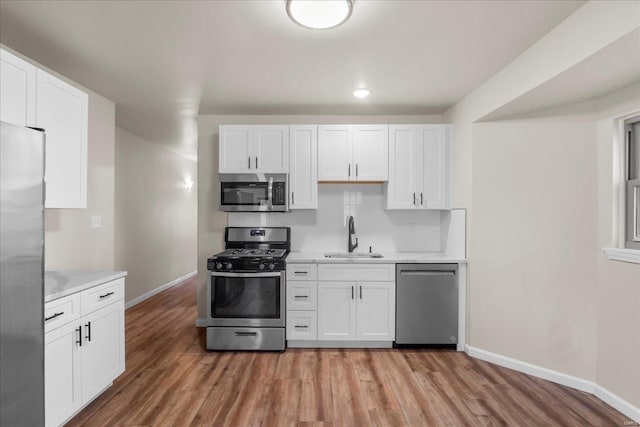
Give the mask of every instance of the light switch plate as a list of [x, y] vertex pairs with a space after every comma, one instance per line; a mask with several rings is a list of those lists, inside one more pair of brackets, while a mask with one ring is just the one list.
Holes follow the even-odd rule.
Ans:
[[95, 216], [91, 216], [91, 228], [95, 229], [100, 228], [102, 228], [102, 216], [98, 215], [93, 215]]

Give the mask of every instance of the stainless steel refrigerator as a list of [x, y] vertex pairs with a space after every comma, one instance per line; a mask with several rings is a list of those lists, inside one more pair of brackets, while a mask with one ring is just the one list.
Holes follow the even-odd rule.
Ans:
[[44, 301], [44, 137], [44, 133], [33, 129], [0, 122], [0, 348], [0, 426], [43, 426], [45, 414], [44, 405], [44, 327], [43, 323]]

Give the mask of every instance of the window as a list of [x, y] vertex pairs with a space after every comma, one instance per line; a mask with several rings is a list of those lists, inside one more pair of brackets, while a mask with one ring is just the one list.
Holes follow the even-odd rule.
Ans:
[[625, 148], [627, 162], [626, 162], [625, 211], [626, 222], [625, 227], [625, 246], [630, 249], [640, 249], [640, 115], [630, 119], [625, 122], [625, 129], [626, 141]]

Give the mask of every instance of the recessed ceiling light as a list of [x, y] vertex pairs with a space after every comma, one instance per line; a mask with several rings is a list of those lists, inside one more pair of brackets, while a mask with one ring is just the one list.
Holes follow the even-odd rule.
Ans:
[[360, 88], [353, 91], [353, 96], [357, 97], [358, 98], [365, 98], [369, 96], [371, 92], [367, 89], [363, 88]]
[[313, 29], [328, 29], [336, 27], [345, 22], [350, 17], [352, 10], [353, 0], [287, 0], [286, 5], [286, 9], [289, 16], [293, 21], [302, 26]]

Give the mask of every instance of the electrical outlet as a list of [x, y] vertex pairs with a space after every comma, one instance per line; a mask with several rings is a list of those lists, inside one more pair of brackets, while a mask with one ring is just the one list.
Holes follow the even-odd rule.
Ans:
[[102, 216], [98, 215], [93, 215], [95, 216], [91, 216], [91, 228], [95, 229], [102, 228]]

